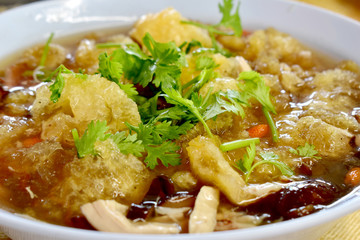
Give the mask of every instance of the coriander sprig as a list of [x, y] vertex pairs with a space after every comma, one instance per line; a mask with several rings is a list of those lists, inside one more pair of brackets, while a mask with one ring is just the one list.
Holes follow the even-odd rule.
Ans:
[[297, 149], [290, 148], [289, 151], [290, 152], [294, 154], [298, 155], [302, 157], [307, 157], [316, 159], [320, 159], [322, 158], [318, 156], [314, 156], [318, 154], [318, 152], [319, 151], [315, 150], [315, 146], [306, 142], [304, 146], [298, 146]]
[[[109, 129], [106, 121], [95, 121], [91, 121], [81, 138], [79, 137], [77, 129], [73, 129], [72, 132], [79, 159], [89, 155], [97, 155], [95, 144], [96, 141], [104, 141], [107, 139], [111, 139], [123, 154], [132, 154], [138, 157], [144, 157], [144, 161], [149, 169], [154, 169], [158, 164], [159, 159], [163, 165], [167, 167], [170, 165], [175, 166], [181, 163], [180, 155], [176, 152], [181, 148], [171, 141], [172, 140], [177, 139], [193, 126], [187, 122], [179, 126], [172, 126], [170, 122], [163, 122], [158, 124], [150, 123], [145, 125], [141, 122], [138, 127], [128, 124], [127, 125], [130, 131], [129, 135], [126, 131], [119, 132], [112, 134], [107, 133]], [[133, 131], [136, 134], [131, 134]]]
[[[237, 6], [235, 7], [232, 0], [223, 0], [223, 5], [219, 4], [219, 9], [222, 14], [222, 19], [218, 24], [212, 25], [207, 25], [200, 23], [192, 21], [181, 21], [185, 24], [190, 24], [207, 30], [211, 39], [212, 43], [212, 47], [214, 48], [216, 52], [220, 53], [226, 56], [231, 56], [230, 52], [222, 48], [216, 40], [215, 34], [228, 36], [228, 35], [232, 36], [232, 35], [240, 37], [242, 35], [242, 31], [241, 20], [239, 14], [240, 3], [238, 2]], [[232, 29], [234, 31], [231, 33], [225, 32], [219, 29], [219, 27], [223, 27]]]
[[250, 169], [246, 172], [245, 177], [245, 181], [248, 182], [249, 177], [253, 170], [260, 165], [265, 164], [269, 164], [273, 165], [279, 169], [283, 175], [290, 177], [291, 176], [294, 174], [292, 170], [284, 163], [280, 161], [279, 160], [279, 156], [275, 154], [272, 152], [261, 152], [260, 155], [262, 159], [262, 160], [252, 165]]
[[[148, 32], [143, 38], [144, 45], [150, 53], [151, 55], [147, 56], [136, 43], [120, 45], [122, 46], [115, 50], [110, 56], [105, 53], [99, 54], [99, 71], [103, 77], [113, 81], [118, 82], [123, 75], [127, 80], [132, 80], [134, 84], [139, 84], [145, 87], [152, 82], [156, 87], [181, 89], [180, 78], [181, 72], [181, 68], [187, 64], [182, 51], [172, 42], [164, 43], [156, 42]], [[106, 47], [110, 45], [102, 45]]]

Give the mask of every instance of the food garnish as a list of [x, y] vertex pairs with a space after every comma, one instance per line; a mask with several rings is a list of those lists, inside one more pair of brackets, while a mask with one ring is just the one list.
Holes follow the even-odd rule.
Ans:
[[319, 151], [315, 150], [315, 146], [306, 142], [304, 146], [298, 146], [297, 149], [290, 148], [289, 151], [290, 152], [292, 153], [300, 156], [303, 157], [313, 158], [318, 160], [322, 158], [318, 156], [314, 156], [318, 154], [318, 152]]

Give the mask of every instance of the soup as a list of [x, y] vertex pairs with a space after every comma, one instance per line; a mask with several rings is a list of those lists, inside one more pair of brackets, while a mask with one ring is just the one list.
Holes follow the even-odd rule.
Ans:
[[348, 193], [359, 182], [358, 135], [359, 125], [358, 120], [359, 68], [353, 61], [330, 62], [288, 35], [272, 28], [250, 32], [242, 31], [236, 14], [232, 14], [232, 1], [224, 1], [221, 10], [224, 16], [219, 25], [210, 26], [186, 20], [175, 10], [170, 8], [141, 18], [129, 32], [104, 37], [91, 34], [69, 46], [54, 44], [50, 37], [47, 44], [30, 48], [24, 52], [22, 57], [3, 71], [1, 93], [1, 170], [0, 189], [3, 208], [51, 223], [80, 228], [133, 233], [193, 233], [230, 230], [272, 223], [307, 215], [322, 209]]

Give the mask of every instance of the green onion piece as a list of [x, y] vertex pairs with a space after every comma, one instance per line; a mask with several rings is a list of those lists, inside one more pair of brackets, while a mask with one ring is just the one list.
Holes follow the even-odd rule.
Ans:
[[98, 43], [100, 44], [96, 44], [96, 47], [100, 49], [103, 48], [119, 48], [123, 45], [122, 44], [114, 43]]
[[248, 146], [252, 143], [258, 144], [259, 142], [260, 144], [260, 139], [258, 138], [251, 138], [247, 139], [240, 139], [235, 141], [224, 143], [220, 145], [220, 149], [224, 152], [229, 151], [240, 148]]
[[269, 111], [270, 110], [267, 110], [264, 106], [262, 109], [266, 119], [268, 123], [272, 134], [272, 138], [274, 142], [278, 142], [279, 140], [279, 138], [275, 123]]
[[49, 46], [54, 36], [54, 33], [51, 33], [50, 36], [47, 41], [44, 47], [44, 49], [41, 57], [39, 66], [43, 66], [45, 65], [45, 61], [46, 61], [49, 49]]

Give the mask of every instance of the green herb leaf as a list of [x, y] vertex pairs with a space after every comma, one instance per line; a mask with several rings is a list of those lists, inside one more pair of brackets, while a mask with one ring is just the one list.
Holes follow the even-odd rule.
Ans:
[[245, 117], [245, 113], [243, 107], [248, 105], [246, 98], [243, 93], [240, 92], [235, 90], [227, 90], [229, 91], [225, 92], [220, 91], [216, 93], [211, 95], [206, 103], [206, 110], [203, 115], [205, 120], [211, 119], [224, 112], [231, 112], [242, 117]]
[[[215, 34], [224, 35], [230, 35], [241, 36], [242, 32], [241, 19], [240, 21], [239, 10], [240, 5], [239, 2], [235, 10], [233, 10], [233, 5], [232, 0], [223, 0], [223, 5], [219, 4], [219, 9], [223, 16], [221, 20], [218, 24], [214, 25], [207, 25], [191, 21], [182, 21], [182, 23], [194, 25], [198, 27], [206, 29], [209, 33], [210, 37], [212, 41], [212, 46], [215, 51], [227, 57], [231, 56], [230, 52], [222, 48], [220, 44], [216, 41]], [[234, 33], [228, 33], [220, 30], [217, 28], [221, 26], [232, 29]], [[234, 14], [230, 13], [234, 12]]]
[[187, 84], [183, 86], [183, 89], [185, 89], [189, 86], [190, 86], [188, 90], [185, 92], [184, 97], [185, 98], [189, 98], [193, 93], [197, 93], [202, 87], [212, 79], [216, 77], [216, 73], [212, 70], [214, 69], [205, 69], [201, 71], [199, 75], [189, 82], [190, 83], [189, 85]]
[[163, 89], [165, 95], [164, 95], [168, 103], [177, 105], [182, 107], [191, 112], [203, 125], [206, 131], [210, 137], [213, 137], [212, 133], [201, 114], [200, 114], [199, 110], [195, 105], [193, 101], [182, 97], [180, 93], [174, 89]]
[[114, 82], [118, 84], [119, 83], [119, 79], [122, 77], [123, 72], [122, 68], [122, 64], [118, 62], [114, 61], [113, 62], [105, 51], [104, 53], [100, 54], [98, 58], [99, 60], [99, 68], [98, 70], [101, 74], [101, 76], [106, 78], [109, 80]]
[[50, 44], [54, 36], [54, 33], [51, 33], [44, 47], [42, 55], [40, 61], [39, 66], [44, 66], [47, 58], [50, 46]]
[[[169, 88], [173, 88], [177, 89], [181, 88], [180, 79], [181, 71], [181, 67], [186, 65], [186, 60], [184, 55], [174, 42], [164, 43], [156, 42], [148, 32], [143, 39], [144, 44], [152, 55], [153, 56], [148, 56], [141, 50], [137, 44], [127, 44], [123, 45], [109, 56], [105, 52], [99, 56], [99, 72], [106, 78], [119, 84], [119, 79], [123, 76], [127, 79], [132, 80], [134, 84], [140, 84], [145, 87], [152, 82], [156, 87]], [[132, 94], [135, 92], [132, 89]]]
[[68, 69], [63, 65], [61, 65], [52, 73], [51, 73], [49, 77], [46, 81], [51, 81], [55, 76], [55, 81], [49, 87], [49, 88], [52, 93], [50, 98], [55, 104], [61, 96], [61, 94], [65, 85], [65, 81], [62, 75], [64, 73], [74, 73]]
[[217, 67], [220, 65], [217, 65], [213, 59], [214, 58], [212, 58], [208, 56], [199, 56], [196, 60], [196, 70], [212, 69]]
[[170, 141], [165, 142], [158, 146], [147, 146], [145, 147], [148, 154], [144, 161], [149, 169], [153, 169], [158, 165], [158, 161], [159, 159], [166, 168], [170, 165], [175, 166], [182, 164], [181, 163], [180, 155], [175, 152], [181, 148], [174, 143]]
[[143, 152], [145, 151], [145, 149], [142, 143], [142, 141], [137, 139], [137, 135], [135, 134], [126, 136], [126, 132], [122, 131], [124, 132], [119, 132], [115, 134], [110, 136], [109, 138], [112, 139], [117, 146], [120, 151], [121, 152], [126, 155], [129, 154], [133, 154], [134, 156], [141, 157]]
[[185, 53], [188, 54], [190, 53], [192, 49], [198, 47], [198, 48], [202, 48], [203, 46], [201, 42], [197, 40], [194, 40], [193, 38], [193, 40], [189, 42], [190, 43], [185, 42], [180, 46], [178, 47], [181, 49], [187, 45], [186, 50], [185, 48]]
[[247, 152], [248, 153], [243, 156], [243, 159], [236, 162], [235, 167], [236, 167], [244, 173], [247, 174], [249, 173], [252, 165], [254, 161], [256, 154], [256, 148], [255, 143], [253, 140], [247, 148], [246, 147]]
[[275, 114], [276, 114], [275, 108], [272, 103], [270, 99], [270, 88], [266, 85], [264, 80], [262, 76], [258, 73], [254, 71], [249, 71], [245, 72], [241, 72], [239, 75], [238, 79], [240, 80], [244, 80], [245, 84], [241, 84], [239, 85], [240, 89], [250, 96], [254, 98], [258, 101], [263, 105], [265, 109]]
[[263, 152], [259, 154], [261, 156], [263, 160], [258, 162], [254, 164], [246, 175], [246, 182], [247, 182], [251, 173], [257, 166], [264, 164], [269, 164], [273, 165], [279, 169], [283, 175], [291, 177], [289, 176], [292, 176], [294, 174], [292, 170], [284, 163], [280, 161], [278, 161], [279, 158], [280, 157], [272, 152]]
[[317, 152], [319, 151], [315, 150], [315, 146], [311, 144], [307, 143], [306, 142], [304, 146], [299, 146], [296, 150], [292, 148], [289, 149], [289, 153], [290, 152], [294, 154], [298, 155], [302, 157], [306, 157], [318, 159], [320, 159], [322, 158], [318, 156], [314, 156], [319, 153]]
[[129, 56], [125, 54], [123, 49], [119, 49], [115, 51], [114, 52], [111, 58], [109, 55], [108, 57], [107, 53], [103, 53], [99, 55], [99, 69], [98, 69], [101, 74], [101, 76], [106, 78], [111, 81], [115, 82], [127, 95], [130, 98], [134, 99], [134, 97], [139, 94], [138, 93], [135, 88], [133, 84], [123, 84], [119, 81], [121, 78], [123, 74], [123, 70], [125, 67], [125, 70], [130, 71], [128, 67], [129, 67], [128, 64], [124, 64], [124, 65], [119, 62], [118, 59], [122, 59], [124, 58], [126, 60], [120, 60], [129, 63], [130, 60], [137, 61]]
[[96, 155], [96, 152], [94, 148], [94, 145], [96, 141], [103, 141], [109, 137], [109, 135], [105, 134], [108, 130], [107, 123], [106, 121], [99, 121], [99, 120], [95, 122], [93, 121], [89, 124], [82, 137], [80, 139], [79, 137], [77, 129], [72, 129], [72, 133], [79, 158], [82, 158], [89, 154]]
[[222, 26], [227, 27], [233, 29], [235, 37], [236, 36], [241, 36], [242, 34], [242, 29], [241, 20], [239, 14], [240, 1], [237, 5], [233, 14], [230, 13], [233, 12], [233, 8], [234, 6], [232, 0], [224, 0], [222, 6], [220, 2], [219, 5], [219, 9], [222, 14], [223, 14], [222, 18], [220, 22], [217, 26]]

